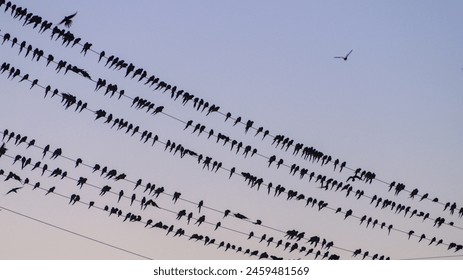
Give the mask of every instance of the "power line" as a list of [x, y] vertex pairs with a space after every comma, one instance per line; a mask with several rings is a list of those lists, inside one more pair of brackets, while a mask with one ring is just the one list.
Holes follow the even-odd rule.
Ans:
[[27, 215], [10, 209], [0, 205], [1, 210], [4, 210], [16, 215], [26, 218], [45, 225], [59, 230], [79, 237], [89, 240], [120, 251], [125, 252], [144, 259], [151, 260], [153, 259], [129, 250], [110, 244], [83, 234], [78, 233], [64, 228], [39, 219]]
[[[88, 205], [89, 207], [103, 211], [109, 211], [109, 206], [107, 206], [104, 208], [99, 207], [94, 204], [86, 203], [81, 200], [78, 200], [79, 204], [81, 204]], [[67, 196], [54, 191], [50, 194], [57, 196], [67, 199], [73, 198], [68, 196]], [[184, 233], [184, 230], [181, 235], [182, 236], [189, 238], [190, 241], [194, 236], [196, 234], [190, 235], [188, 235]], [[41, 187], [36, 187], [41, 190], [47, 192], [50, 191], [46, 189]], [[135, 221], [140, 223], [144, 223], [140, 215], [140, 220], [135, 220]], [[174, 214], [176, 214], [176, 213], [170, 210], [161, 208], [161, 209], [165, 210]], [[26, 184], [33, 187], [33, 184], [29, 183]], [[242, 233], [241, 232], [231, 229], [229, 230], [234, 231], [240, 233]], [[204, 246], [213, 244], [215, 243], [206, 244], [205, 242]], [[119, 214], [115, 214], [115, 216], [120, 217], [120, 215]], [[145, 227], [149, 225], [147, 220]], [[161, 229], [167, 230], [167, 228], [161, 227]], [[152, 225], [151, 228], [156, 227], [155, 225]], [[106, 207], [108, 207], [108, 210], [106, 210]], [[127, 219], [127, 215], [126, 218], [124, 219]], [[235, 252], [238, 253], [239, 251]], [[6, 175], [1, 175], [4, 176]], [[209, 239], [212, 240], [214, 239]], [[277, 242], [272, 242], [275, 243]]]
[[[342, 211], [326, 205], [324, 208], [328, 209], [336, 213], [341, 212], [339, 213], [344, 214], [346, 213]], [[401, 230], [394, 228], [392, 229], [395, 231], [400, 232], [408, 235], [406, 231]], [[351, 215], [351, 217], [353, 217], [359, 220], [360, 220], [364, 219], [360, 217], [355, 215]], [[262, 183], [263, 186], [271, 187], [270, 184]], [[42, 86], [36, 81], [37, 86], [41, 87], [42, 89], [46, 88]], [[231, 171], [224, 167], [220, 167], [220, 169], [226, 170], [227, 171]], [[244, 175], [237, 173], [237, 175], [238, 175], [245, 178], [247, 181], [247, 179]], [[414, 234], [410, 234], [410, 236], [412, 235], [416, 237], [419, 237], [419, 235]], [[96, 111], [86, 108], [84, 108], [88, 111]], [[28, 78], [27, 81], [33, 83]], [[70, 104], [71, 107], [74, 104]], [[143, 135], [142, 133], [138, 132], [138, 133]], [[197, 157], [197, 155], [193, 155], [193, 156]], [[20, 77], [21, 77], [21, 75], [17, 75]], [[163, 142], [159, 141], [157, 141], [161, 143]], [[321, 207], [318, 209], [321, 210]], [[365, 214], [364, 217], [367, 217]], [[426, 240], [429, 240], [427, 237]], [[105, 116], [104, 116], [105, 118], [107, 117]], [[372, 217], [368, 218], [371, 219], [371, 218]]]
[[[409, 233], [403, 230], [392, 228], [395, 231], [405, 234], [409, 235]], [[333, 247], [345, 251], [352, 252], [354, 251], [349, 250], [339, 247]], [[69, 160], [73, 162], [76, 162], [76, 160], [63, 156], [64, 158]], [[363, 219], [363, 216], [361, 219], [359, 216], [351, 215], [354, 217], [358, 219], [359, 220]], [[165, 209], [165, 210], [174, 214], [176, 214], [176, 212], [169, 210]], [[33, 146], [43, 150], [44, 149], [40, 147], [35, 144]], [[88, 166], [86, 167], [91, 168], [91, 166], [87, 164], [83, 166]], [[238, 233], [245, 235], [246, 235], [246, 233], [240, 232]], [[413, 236], [420, 237], [419, 235], [413, 234]], [[429, 240], [431, 239], [428, 238], [421, 238], [430, 241]], [[207, 223], [209, 224], [213, 226], [215, 225], [212, 223]], [[283, 231], [279, 230], [272, 228], [273, 229], [281, 232]], [[118, 195], [116, 193], [112, 192], [110, 192], [116, 195]], [[218, 212], [223, 213], [222, 211], [218, 211]], [[76, 181], [78, 180], [74, 179], [72, 180]], [[94, 185], [89, 184], [88, 185], [92, 186]], [[448, 244], [444, 243], [442, 244], [446, 245]], [[134, 183], [134, 182], [127, 180], [128, 181]], [[9, 157], [13, 158], [14, 157], [9, 156]], [[97, 188], [99, 187], [95, 186], [93, 186]], [[235, 232], [237, 231], [233, 230], [231, 231], [235, 231]]]
[[[221, 225], [220, 228], [236, 233], [246, 236], [249, 234], [232, 228]], [[177, 215], [178, 213], [170, 209], [163, 207], [158, 206], [159, 209], [163, 210], [172, 214]], [[259, 225], [267, 229], [271, 229], [280, 233], [286, 233], [283, 231], [269, 226]], [[97, 189], [101, 190], [102, 188], [90, 183], [86, 182], [84, 184]], [[353, 251], [348, 249], [340, 248], [342, 247], [332, 246], [334, 248], [344, 251], [352, 253]], [[5, 153], [2, 155], [15, 161], [15, 157], [12, 156]], [[74, 181], [78, 181], [78, 180], [68, 175], [62, 177]], [[207, 221], [202, 222], [211, 226], [215, 226], [218, 224]], [[108, 192], [118, 197], [118, 193], [111, 191]], [[69, 197], [61, 195], [55, 192], [52, 192], [56, 195], [63, 196], [61, 197], [69, 198]], [[252, 237], [256, 239], [261, 239], [257, 235]], [[192, 216], [192, 219], [197, 221], [199, 219]], [[52, 173], [48, 168], [45, 172]], [[270, 243], [277, 244], [277, 240]], [[124, 198], [131, 199], [127, 196], [124, 196]], [[135, 199], [136, 202], [142, 202], [139, 200]], [[306, 237], [302, 239], [309, 241]], [[46, 189], [40, 188], [45, 191], [47, 191]], [[246, 222], [253, 223], [248, 221]]]
[[423, 257], [409, 258], [401, 259], [404, 260], [424, 260], [439, 259], [454, 258], [458, 258], [463, 257], [463, 255], [450, 255], [446, 256], [439, 256]]
[[[91, 46], [94, 44], [90, 44], [90, 46], [86, 49], [89, 50], [93, 53], [99, 55], [99, 61], [102, 58], [108, 59], [109, 62], [110, 57], [106, 56], [104, 51], [100, 52], [95, 51]], [[226, 117], [236, 121], [242, 117], [236, 118], [236, 119], [218, 110], [221, 106], [218, 106], [216, 112]], [[377, 181], [387, 185], [391, 185], [390, 184], [383, 180], [376, 178], [373, 179]], [[427, 200], [443, 205], [445, 204], [439, 201], [435, 201], [428, 198], [426, 198]], [[85, 45], [81, 44], [80, 41], [80, 37], [79, 40], [76, 44], [85, 48]], [[249, 127], [253, 129], [257, 132], [258, 128], [256, 128], [252, 125]], [[412, 191], [405, 189], [403, 189], [404, 192], [411, 193]], [[347, 166], [344, 168], [354, 171], [354, 169]], [[246, 123], [239, 121], [240, 124], [248, 126]], [[150, 79], [146, 78], [147, 74], [145, 76], [140, 78], [140, 80], [144, 78], [145, 79], [149, 80]], [[271, 137], [275, 138], [276, 136], [269, 134], [267, 134]], [[73, 34], [68, 31], [67, 35], [68, 34], [72, 34], [72, 37], [75, 38]], [[423, 195], [418, 194], [415, 196], [422, 197], [423, 197]], [[53, 30], [52, 37], [55, 33], [55, 30]], [[56, 26], [54, 27], [58, 30], [61, 30]], [[110, 56], [114, 59], [116, 57], [112, 56]], [[292, 146], [296, 146], [293, 144], [289, 145]], [[327, 161], [329, 162], [333, 162], [332, 159], [331, 161]], [[138, 68], [141, 70], [144, 68]], [[171, 87], [170, 83], [168, 87]], [[64, 37], [63, 35], [63, 39], [64, 41]], [[111, 69], [112, 65], [110, 65]], [[191, 95], [192, 97], [193, 99], [193, 95]], [[22, 18], [21, 16], [20, 21]], [[117, 67], [113, 68], [116, 69]], [[65, 33], [64, 30], [63, 33]]]
[[[120, 89], [119, 91], [116, 90], [115, 92], [120, 94], [119, 101], [120, 97], [124, 97], [133, 101], [131, 108], [139, 97], [138, 96], [134, 98], [126, 94], [125, 94], [124, 90]], [[168, 114], [163, 111], [159, 112], [183, 124], [187, 124], [187, 122], [176, 117], [172, 115]], [[213, 130], [205, 131], [206, 132], [204, 133], [210, 135], [206, 138], [209, 139], [212, 135], [217, 138], [217, 143], [220, 139], [219, 138], [220, 133], [216, 134], [218, 135], [213, 134]], [[364, 194], [362, 189], [362, 193], [361, 197], [364, 199], [372, 200], [373, 201], [372, 199], [377, 197], [375, 194], [374, 197], [367, 195]], [[85, 77], [82, 73], [78, 72], [78, 75], [88, 79], [97, 84], [97, 88], [99, 83], [89, 77]], [[255, 154], [269, 161], [270, 157], [257, 152]], [[224, 145], [227, 143], [231, 144], [230, 145], [233, 150], [233, 146], [232, 142], [236, 141], [236, 143], [238, 143], [236, 140], [231, 141], [231, 139], [229, 139], [226, 143], [224, 139]], [[290, 174], [294, 166], [295, 165], [291, 166], [288, 164], [282, 163], [283, 166], [289, 169], [291, 169]], [[313, 171], [311, 175], [310, 173], [310, 181], [312, 177], [317, 177], [318, 181], [318, 177], [322, 176], [322, 174], [314, 174]], [[463, 230], [463, 228], [454, 225], [454, 224], [447, 223], [445, 224], [453, 227], [457, 229]], [[300, 178], [302, 181], [302, 179], [305, 174], [302, 173], [304, 169], [306, 170], [308, 175], [308, 169], [304, 168], [300, 170], [301, 174]], [[334, 186], [334, 182], [338, 182], [332, 178], [331, 177], [328, 181], [332, 180], [333, 184], [330, 190], [333, 190]], [[328, 185], [327, 183], [326, 188], [323, 186], [324, 182], [321, 183], [321, 188], [325, 188], [325, 190], [328, 190]], [[418, 209], [414, 209], [416, 210], [410, 211], [410, 213], [414, 212], [419, 213], [423, 211], [418, 211]], [[434, 221], [438, 218], [435, 219], [427, 217], [430, 221]], [[353, 189], [352, 192], [360, 192], [360, 189], [357, 190]], [[16, 45], [20, 45], [18, 43], [13, 42], [12, 46]], [[107, 87], [109, 90], [110, 83], [108, 86], [104, 85], [101, 87]], [[400, 214], [401, 211], [397, 212], [397, 210], [396, 210], [395, 214]], [[53, 60], [52, 63], [57, 64], [59, 64], [57, 62]], [[295, 176], [296, 171], [295, 173], [294, 171], [291, 176]], [[388, 202], [396, 204], [394, 203], [396, 202], [391, 201]], [[405, 205], [401, 205], [405, 210]], [[68, 64], [68, 67], [71, 67], [71, 64]], [[254, 154], [254, 151], [251, 156], [251, 158]], [[377, 205], [375, 208], [378, 208], [378, 203]], [[393, 207], [392, 206], [391, 211], [393, 211]], [[144, 105], [141, 109], [145, 108]], [[4, 35], [0, 35], [1, 38]], [[385, 207], [380, 208], [383, 209], [387, 207]], [[147, 114], [148, 112], [150, 110], [147, 110]], [[111, 95], [110, 99], [113, 96]], [[296, 167], [299, 169], [299, 166]], [[416, 216], [417, 218], [420, 216]], [[412, 217], [413, 215], [409, 216]], [[198, 125], [200, 125], [199, 122]], [[106, 92], [105, 95], [106, 97]], [[160, 106], [163, 107], [165, 106]], [[194, 125], [189, 125], [192, 126]], [[337, 187], [336, 190], [338, 189]], [[359, 197], [360, 199], [360, 194]], [[439, 219], [440, 221], [440, 216]]]

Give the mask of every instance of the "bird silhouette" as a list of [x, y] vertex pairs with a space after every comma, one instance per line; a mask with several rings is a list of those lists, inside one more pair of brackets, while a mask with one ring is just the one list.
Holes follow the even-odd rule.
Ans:
[[249, 219], [247, 217], [239, 213], [234, 213], [234, 216], [239, 219], [245, 220]]
[[62, 154], [62, 150], [63, 149], [59, 148], [57, 149], [53, 152], [51, 157], [49, 158], [51, 159], [55, 159]]
[[8, 181], [9, 179], [13, 179], [21, 183], [22, 181], [20, 177], [16, 174], [10, 171], [8, 175], [6, 177], [4, 181]]
[[347, 61], [348, 57], [352, 52], [354, 50], [350, 50], [348, 54], [344, 56], [335, 56], [334, 58], [344, 59], [342, 60]]
[[7, 149], [5, 146], [5, 144], [4, 142], [0, 148], [0, 158], [6, 153]]
[[84, 57], [87, 53], [87, 51], [91, 49], [92, 45], [91, 43], [87, 42], [86, 42], [83, 47], [81, 51], [81, 53], [84, 53]]
[[20, 189], [22, 189], [22, 187], [16, 187], [14, 188], [13, 188], [6, 193], [6, 195], [7, 195], [11, 193], [18, 193], [16, 192]]
[[172, 201], [173, 199], [174, 203], [175, 204], [180, 197], [181, 195], [181, 193], [177, 192], [176, 191], [173, 195]]
[[64, 17], [59, 23], [57, 26], [62, 25], [60, 24], [64, 24], [67, 28], [70, 28], [73, 22], [73, 18], [77, 15], [77, 12], [75, 12], [75, 13]]
[[87, 178], [81, 177], [78, 179], [77, 186], [80, 186], [81, 189], [86, 182], [87, 182]]
[[199, 218], [198, 219], [195, 223], [196, 225], [197, 223], [199, 227], [205, 220], [205, 215], [203, 215]]
[[45, 195], [48, 195], [49, 193], [53, 193], [55, 189], [55, 186], [54, 186], [50, 188]]
[[249, 234], [247, 239], [251, 239], [254, 235], [254, 233], [252, 230]]
[[123, 190], [122, 189], [119, 193], [118, 198], [118, 203], [119, 203], [124, 194]]
[[184, 210], [180, 210], [177, 214], [177, 218], [175, 219], [179, 220], [184, 216], [186, 215], [186, 210], [182, 209]]
[[202, 199], [198, 204], [197, 209], [198, 207], [198, 211], [200, 214], [201, 210], [201, 209], [204, 203]]
[[111, 190], [111, 189], [112, 188], [107, 185], [105, 186], [101, 189], [101, 191], [99, 195], [102, 196], [107, 192]]

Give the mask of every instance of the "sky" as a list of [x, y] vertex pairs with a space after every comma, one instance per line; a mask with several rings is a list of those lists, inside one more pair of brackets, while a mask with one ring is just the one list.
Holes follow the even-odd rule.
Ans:
[[[63, 108], [58, 97], [44, 99], [44, 90], [37, 86], [29, 90], [30, 82], [8, 79], [7, 71], [0, 76], [0, 131], [7, 129], [36, 140], [38, 147], [62, 148], [63, 156], [74, 160], [80, 158], [91, 167], [96, 163], [125, 174], [133, 183], [139, 178], [165, 188], [167, 193], [181, 192], [181, 199], [174, 204], [171, 196], [162, 194], [156, 199], [127, 181], [108, 180], [62, 157], [52, 160], [35, 147], [14, 144], [14, 139], [5, 144], [9, 157], [20, 155], [67, 171], [71, 178], [85, 177], [95, 188], [86, 185], [80, 189], [72, 179], [54, 178], [18, 164], [6, 156], [0, 157], [0, 168], [41, 184], [45, 191], [12, 180], [0, 182], [0, 259], [256, 259], [248, 254], [218, 248], [219, 241], [289, 259], [313, 259], [316, 255], [299, 252], [301, 245], [311, 249], [304, 239], [293, 252], [259, 241], [263, 235], [288, 242], [283, 232], [294, 229], [305, 233], [305, 238], [319, 236], [335, 244], [328, 252], [350, 260], [354, 250], [361, 248], [360, 260], [365, 251], [394, 259], [445, 257], [461, 260], [463, 251], [447, 250], [447, 246], [427, 246], [432, 237], [462, 245], [462, 219], [443, 210], [444, 206], [403, 192], [396, 196], [387, 187], [392, 181], [404, 183], [407, 190], [419, 189], [419, 196], [429, 192], [429, 198], [438, 197], [441, 203], [454, 202], [462, 208], [463, 121], [463, 67], [461, 23], [463, 4], [459, 1], [383, 1], [139, 1], [129, 4], [124, 1], [14, 1], [18, 5], [56, 24], [66, 15], [77, 13], [69, 30], [84, 43], [92, 42], [92, 50], [119, 57], [168, 83], [220, 107], [220, 112], [254, 122], [254, 128], [263, 127], [273, 135], [284, 135], [346, 163], [349, 169], [333, 171], [333, 161], [323, 166], [293, 155], [293, 149], [276, 149], [269, 135], [265, 140], [252, 129], [246, 134], [243, 123], [235, 125], [219, 113], [205, 114], [170, 98], [170, 92], [159, 91], [125, 75], [125, 70], [116, 71], [104, 66], [106, 57], [98, 64], [98, 55], [90, 51], [84, 56], [81, 45], [66, 48], [59, 40], [50, 40], [50, 30], [41, 33], [4, 12], [5, 5], [0, 6], [0, 35], [7, 33], [54, 56], [55, 61], [64, 60], [87, 71], [93, 79], [103, 78], [124, 90], [127, 97], [138, 96], [164, 108], [163, 113], [152, 115], [133, 108], [129, 99], [104, 96], [104, 89], [95, 92], [95, 83], [71, 72], [55, 72], [55, 63], [45, 67], [45, 59], [33, 61], [9, 41], [0, 46], [0, 63], [7, 62], [44, 86], [49, 85], [87, 102], [90, 110], [102, 109], [158, 135], [161, 142], [172, 141], [224, 164], [218, 172], [206, 171], [193, 157], [174, 156], [157, 143], [153, 146], [107, 125], [88, 110], [78, 113]], [[284, 159], [285, 165], [293, 164], [344, 183], [356, 168], [374, 172], [377, 179], [370, 184], [359, 181], [349, 183], [371, 199], [374, 195], [455, 223], [434, 227], [433, 222], [373, 206], [368, 198], [355, 199], [353, 194], [322, 190], [319, 183], [289, 175], [289, 167], [266, 166], [271, 155]], [[228, 171], [232, 166], [239, 172], [248, 172], [264, 180], [324, 201], [334, 210], [306, 207], [303, 201], [268, 195], [265, 186], [251, 188], [236, 173], [230, 180]], [[217, 239], [215, 245], [203, 246], [204, 241], [193, 241], [186, 237], [174, 238], [163, 230], [135, 222], [125, 222], [101, 210], [105, 205], [138, 215], [185, 231], [190, 237], [193, 233]], [[246, 157], [202, 134], [192, 133], [193, 127], [183, 130], [188, 119], [259, 150], [259, 155]], [[393, 232], [364, 226], [355, 217], [343, 218], [349, 208], [358, 217], [365, 215], [394, 226]], [[176, 213], [184, 209], [196, 219], [204, 215], [207, 222], [199, 226], [176, 218]], [[151, 198], [162, 208], [130, 206], [130, 196], [135, 193], [138, 199]], [[248, 216], [248, 221], [222, 216], [225, 209]], [[125, 250], [121, 250], [57, 229], [50, 224]], [[108, 184], [116, 194], [100, 195], [100, 188]], [[84, 203], [68, 204], [71, 194], [78, 194]], [[5, 194], [14, 187], [24, 187], [16, 193]], [[333, 57], [345, 55], [353, 50], [346, 61]], [[19, 213], [47, 223], [43, 224], [14, 213]], [[44, 193], [53, 186], [57, 195]], [[204, 206], [199, 214], [197, 205], [202, 199]], [[126, 197], [117, 202], [120, 189]], [[96, 207], [88, 209], [88, 201], [94, 201]], [[407, 237], [411, 229], [417, 236]], [[426, 240], [417, 242], [424, 232]], [[263, 226], [253, 224], [259, 218]], [[214, 230], [219, 220], [223, 226]]]

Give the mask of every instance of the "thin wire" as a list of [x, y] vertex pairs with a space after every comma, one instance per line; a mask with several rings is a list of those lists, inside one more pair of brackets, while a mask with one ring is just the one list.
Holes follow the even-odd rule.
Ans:
[[[443, 202], [431, 200], [430, 198], [426, 198], [426, 200], [428, 200], [434, 203], [437, 203], [443, 205], [445, 204]], [[373, 179], [384, 184], [389, 185], [387, 182], [378, 178]], [[100, 53], [91, 48], [89, 50], [94, 53], [100, 56], [102, 54], [100, 51]], [[217, 110], [216, 112], [224, 116], [226, 116], [226, 114]], [[349, 170], [354, 171], [354, 169], [347, 166], [343, 167]], [[401, 190], [407, 193], [411, 193], [411, 191], [406, 189]], [[249, 127], [256, 131], [259, 130], [253, 126]], [[78, 42], [77, 45], [81, 46], [85, 46], [82, 43]], [[269, 133], [268, 135], [274, 138], [277, 137]], [[423, 195], [419, 194], [415, 195], [418, 197], [423, 197]], [[288, 149], [291, 146], [291, 147], [296, 145], [295, 144], [288, 145]], [[232, 117], [228, 117], [232, 120], [238, 120]], [[239, 121], [240, 124], [245, 125], [247, 125], [243, 122]], [[100, 57], [103, 58], [109, 58], [104, 55]], [[332, 160], [330, 161], [326, 161], [329, 162], [333, 162]], [[146, 76], [145, 79], [149, 79]], [[116, 69], [117, 67], [113, 68]]]
[[447, 255], [449, 256], [440, 256], [424, 257], [409, 258], [405, 258], [401, 260], [419, 260], [436, 259], [453, 258], [456, 258], [463, 257], [463, 255], [451, 255], [453, 256]]
[[[175, 116], [169, 114], [163, 111], [160, 113], [183, 124], [187, 124], [187, 122]], [[211, 135], [217, 138], [216, 144], [220, 140], [218, 136], [218, 133], [217, 135], [213, 134], [213, 130], [205, 131], [206, 132], [202, 135], [210, 135], [206, 138], [209, 139]], [[123, 93], [120, 97], [124, 97], [130, 100], [134, 100], [136, 99], [132, 97], [122, 92], [122, 90], [119, 90], [115, 92], [119, 94]], [[270, 157], [257, 152], [255, 154], [269, 161]], [[374, 197], [367, 195], [363, 194], [361, 198], [370, 200]], [[455, 225], [451, 225], [449, 222], [445, 224], [453, 227], [457, 229], [463, 230], [463, 228]], [[98, 85], [98, 83], [94, 80], [90, 78], [83, 76], [83, 74], [79, 72], [78, 75], [82, 77], [87, 78]], [[293, 168], [288, 164], [283, 163], [282, 165], [287, 168], [290, 169]], [[228, 142], [233, 149], [232, 141], [236, 141], [238, 143], [236, 140], [229, 141], [231, 140], [231, 138]], [[18, 45], [19, 47], [19, 43], [15, 42], [17, 43], [13, 43], [12, 47]], [[352, 192], [360, 191], [360, 190], [361, 189], [353, 189]], [[322, 174], [316, 174], [312, 177], [321, 176], [322, 176]], [[54, 60], [53, 59], [52, 63], [57, 65], [58, 63]], [[431, 218], [427, 218], [431, 221], [435, 221], [436, 219]], [[396, 210], [395, 214], [400, 215], [400, 211], [399, 214]], [[106, 86], [101, 86], [107, 88], [108, 88], [108, 86], [104, 85]], [[422, 212], [417, 210], [419, 209], [414, 209], [418, 212]], [[0, 38], [4, 36], [0, 34]], [[294, 172], [292, 176], [296, 176]], [[330, 191], [332, 190], [334, 186], [330, 189]], [[254, 154], [254, 152], [251, 156], [251, 158]], [[416, 216], [417, 219], [420, 216]], [[133, 103], [131, 107], [132, 109], [133, 105]], [[45, 58], [42, 60], [45, 61]], [[223, 147], [226, 144], [224, 143]], [[72, 64], [68, 64], [68, 66], [70, 65]], [[110, 99], [112, 96], [111, 94]], [[328, 190], [327, 187], [326, 190]], [[365, 190], [361, 190], [362, 191], [364, 191]], [[382, 209], [386, 207], [381, 208]], [[138, 98], [140, 97], [135, 97]]]
[[125, 252], [144, 259], [151, 260], [153, 259], [140, 254], [134, 252], [102, 241], [73, 231], [64, 228], [36, 218], [23, 214], [0, 205], [0, 210], [4, 210], [17, 215], [37, 222], [45, 225], [65, 232], [85, 239], [92, 241], [117, 250]]
[[[223, 228], [243, 235], [247, 235], [247, 233], [241, 232], [230, 228], [224, 227]], [[331, 246], [334, 248], [348, 252], [352, 253], [353, 251], [351, 250], [336, 246]], [[263, 225], [260, 226], [267, 228], [268, 228], [281, 233], [284, 233], [284, 231], [271, 227]], [[403, 230], [392, 228], [392, 230], [408, 235], [409, 233]], [[160, 208], [162, 209], [173, 214], [177, 214], [177, 213], [173, 211], [166, 208]], [[76, 161], [68, 157], [61, 155], [61, 157], [62, 157], [73, 162], [75, 162]], [[96, 186], [89, 183], [86, 183], [87, 185], [100, 189], [100, 188]], [[39, 149], [43, 150], [44, 149], [39, 146], [35, 144], [33, 146]], [[357, 216], [353, 215], [351, 216], [361, 221], [361, 218]], [[206, 222], [204, 223], [208, 224], [212, 226], [215, 226], [215, 224], [210, 222]], [[209, 209], [212, 209], [218, 212], [222, 213], [224, 212], [209, 207]], [[83, 165], [89, 168], [91, 168], [91, 166], [86, 164], [80, 164]], [[7, 157], [13, 159], [15, 158], [9, 155], [4, 155]], [[72, 178], [68, 176], [67, 177], [75, 181], [77, 181], [77, 179]], [[119, 195], [115, 192], [109, 191], [111, 193], [115, 195]], [[413, 236], [417, 237], [421, 237], [419, 235], [415, 234], [413, 234]], [[126, 179], [122, 179], [133, 183], [135, 183], [131, 181]], [[427, 238], [423, 238], [428, 241], [431, 239]], [[303, 238], [304, 240], [308, 240], [307, 238]], [[443, 243], [443, 245], [447, 245], [449, 244]], [[256, 236], [254, 236], [254, 238], [259, 238]], [[329, 208], [332, 209], [334, 212], [334, 208]], [[247, 222], [252, 223], [251, 221], [247, 221]], [[50, 172], [52, 171], [48, 170], [46, 171]], [[192, 219], [196, 220], [198, 219], [194, 218]], [[125, 196], [123, 196], [127, 198], [129, 197]], [[275, 243], [277, 242], [272, 242]]]
[[[325, 208], [330, 210], [336, 213], [338, 212], [337, 209], [334, 208], [329, 206], [327, 206], [323, 208]], [[405, 231], [394, 228], [392, 229], [395, 231], [400, 232], [408, 235], [409, 234]], [[361, 220], [361, 218], [357, 216], [353, 215], [350, 215], [353, 217], [359, 220]], [[220, 169], [226, 170], [227, 171], [231, 171], [224, 167], [220, 167]], [[245, 176], [241, 174], [237, 173], [236, 173], [237, 175], [242, 177], [245, 178]], [[265, 183], [262, 183], [263, 186], [267, 186], [268, 187], [269, 185]], [[37, 86], [41, 87], [43, 89], [45, 88], [37, 83]], [[415, 234], [411, 234], [414, 235], [412, 236], [419, 237], [419, 236]], [[345, 214], [345, 212], [341, 211], [340, 212], [341, 214]], [[93, 111], [87, 108], [85, 108], [89, 111]], [[429, 238], [425, 238], [425, 240], [430, 240]], [[27, 81], [32, 83], [28, 78]], [[163, 142], [161, 141], [156, 141], [161, 143]], [[21, 75], [17, 75], [20, 77], [21, 77]], [[141, 134], [141, 132], [137, 132], [140, 134]]]
[[[246, 236], [250, 234], [228, 227], [224, 226], [220, 226], [220, 228]], [[158, 208], [162, 210], [170, 213], [178, 216], [178, 213], [170, 209], [158, 206]], [[84, 184], [97, 189], [101, 190], [102, 188], [90, 183], [86, 182]], [[352, 250], [346, 249], [339, 247], [331, 246], [334, 248], [348, 252], [352, 253]], [[207, 221], [204, 221], [203, 223], [214, 227], [218, 224]], [[272, 228], [272, 227], [261, 225], [263, 227], [267, 228], [272, 229], [281, 233], [285, 233], [284, 231]], [[11, 159], [15, 161], [15, 157], [12, 156], [5, 153], [3, 156]], [[67, 175], [63, 178], [65, 178], [69, 180], [78, 181], [78, 180]], [[70, 197], [53, 192], [53, 194], [69, 199]], [[107, 191], [115, 196], [119, 196], [118, 193], [111, 191]], [[49, 169], [45, 171], [48, 173], [52, 173], [53, 172]], [[192, 219], [198, 221], [199, 218], [192, 217]], [[48, 191], [40, 186], [39, 189], [46, 191]], [[254, 239], [261, 239], [257, 236], [253, 236]], [[130, 197], [123, 195], [124, 198], [130, 199]], [[272, 244], [277, 244], [277, 241], [273, 241]], [[135, 201], [139, 202], [141, 201], [136, 199]], [[33, 184], [28, 183], [29, 186]], [[303, 239], [308, 240], [307, 237]], [[250, 223], [252, 221], [246, 221]], [[4, 176], [6, 175], [1, 175]], [[311, 253], [314, 254], [316, 253]]]
[[[51, 194], [67, 199], [70, 199], [70, 197], [59, 193], [57, 192], [51, 192]], [[91, 206], [91, 207], [102, 211], [107, 211], [103, 208], [99, 207], [95, 205]], [[89, 203], [82, 202], [84, 201], [78, 200], [79, 204], [88, 205], [90, 209], [90, 205]], [[176, 212], [167, 209], [159, 208], [161, 209], [171, 213], [176, 214]], [[48, 193], [49, 190], [46, 189], [42, 187], [39, 187], [37, 188]], [[247, 235], [247, 234], [237, 231], [238, 230], [228, 229], [230, 230], [239, 233]], [[191, 236], [186, 234], [182, 234], [182, 236], [187, 237], [193, 237]], [[144, 224], [144, 223], [146, 223], [141, 220], [137, 222]], [[27, 183], [27, 185], [32, 186], [34, 186], [30, 183]], [[145, 226], [146, 227], [148, 224], [145, 225]], [[203, 222], [206, 223], [207, 225], [207, 222]], [[191, 239], [192, 238], [188, 239], [191, 240]], [[11, 156], [6, 156], [9, 157]], [[1, 175], [4, 176], [6, 175]], [[256, 238], [258, 237], [253, 237]], [[277, 242], [272, 242], [275, 243]], [[206, 244], [209, 245], [211, 244]], [[311, 253], [314, 254], [316, 253]]]

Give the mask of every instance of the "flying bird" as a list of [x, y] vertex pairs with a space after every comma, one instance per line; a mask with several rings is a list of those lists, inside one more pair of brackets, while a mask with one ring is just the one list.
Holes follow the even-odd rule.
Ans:
[[352, 52], [354, 50], [351, 50], [347, 55], [343, 56], [335, 56], [334, 58], [344, 59], [342, 60], [347, 61], [348, 57]]
[[13, 188], [6, 193], [6, 195], [10, 194], [11, 193], [18, 193], [16, 192], [20, 189], [22, 189], [22, 187], [15, 187], [17, 188]]
[[68, 28], [70, 28], [73, 22], [73, 18], [77, 15], [77, 12], [74, 13], [74, 14], [64, 17], [64, 19], [60, 21], [60, 24], [59, 22], [58, 26], [62, 24], [63, 24]]

